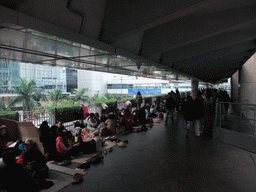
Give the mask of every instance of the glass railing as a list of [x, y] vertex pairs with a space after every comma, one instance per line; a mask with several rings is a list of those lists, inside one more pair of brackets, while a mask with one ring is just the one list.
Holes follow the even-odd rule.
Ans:
[[245, 101], [241, 103], [221, 102], [217, 102], [215, 112], [216, 118], [215, 117], [216, 125], [218, 127], [238, 132], [240, 132], [254, 136], [256, 136], [256, 105], [252, 104], [247, 104], [249, 103]]

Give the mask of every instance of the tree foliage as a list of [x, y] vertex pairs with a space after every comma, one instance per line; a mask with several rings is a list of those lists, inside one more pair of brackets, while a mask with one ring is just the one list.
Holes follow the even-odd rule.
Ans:
[[28, 81], [24, 78], [20, 78], [20, 83], [18, 86], [14, 87], [13, 86], [14, 92], [18, 94], [18, 96], [10, 101], [9, 106], [12, 107], [17, 103], [22, 102], [23, 104], [23, 111], [29, 111], [35, 107], [38, 106], [38, 102], [35, 100], [36, 96], [36, 92], [35, 88], [36, 84], [35, 80], [32, 80]]
[[117, 101], [117, 96], [116, 94], [106, 93], [104, 95], [100, 95], [99, 92], [99, 91], [97, 92], [93, 95], [91, 99], [96, 105], [102, 103], [108, 103]]
[[62, 91], [62, 89], [54, 89], [53, 91], [49, 92], [48, 93], [49, 100], [50, 100], [52, 101], [54, 106], [57, 107], [58, 103], [60, 100], [61, 99], [63, 98]]
[[89, 96], [85, 95], [85, 94], [88, 90], [88, 88], [84, 88], [82, 89], [75, 89], [75, 93], [74, 100], [77, 101], [89, 101]]

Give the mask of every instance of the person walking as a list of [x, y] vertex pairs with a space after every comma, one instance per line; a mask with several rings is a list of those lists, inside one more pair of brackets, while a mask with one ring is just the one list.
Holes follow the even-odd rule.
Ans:
[[204, 99], [203, 99], [201, 91], [198, 91], [197, 94], [197, 96], [195, 100], [194, 99], [195, 107], [195, 136], [199, 137], [203, 130], [202, 129], [202, 125], [205, 115], [205, 109], [206, 111], [205, 103]]
[[136, 96], [136, 99], [137, 107], [141, 107], [141, 105], [143, 101], [142, 100], [142, 96], [140, 92], [138, 92]]
[[186, 121], [186, 137], [190, 137], [189, 136], [190, 129], [193, 123], [194, 119], [194, 111], [195, 107], [194, 105], [194, 101], [190, 95], [188, 95], [186, 100], [184, 102], [181, 109], [181, 113]]
[[174, 115], [173, 115], [175, 107], [175, 101], [170, 92], [169, 92], [167, 96], [166, 103], [166, 111], [165, 120], [165, 124], [167, 124], [169, 116], [171, 116], [172, 121], [172, 123], [174, 119]]

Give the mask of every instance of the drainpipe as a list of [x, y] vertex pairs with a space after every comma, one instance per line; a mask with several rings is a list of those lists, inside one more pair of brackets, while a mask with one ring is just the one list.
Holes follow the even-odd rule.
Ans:
[[67, 8], [70, 12], [74, 13], [82, 18], [81, 25], [80, 24], [79, 34], [82, 34], [83, 25], [85, 17], [86, 16], [82, 13], [72, 8], [71, 7], [71, 1], [73, 0], [68, 0], [67, 3]]

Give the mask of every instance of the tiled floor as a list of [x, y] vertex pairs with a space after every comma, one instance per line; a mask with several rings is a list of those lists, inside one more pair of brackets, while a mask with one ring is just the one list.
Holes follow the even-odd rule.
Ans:
[[82, 184], [68, 186], [61, 192], [76, 191], [102, 191], [106, 192], [121, 191], [183, 191], [193, 192], [199, 191], [214, 192], [219, 191], [238, 192], [256, 191], [256, 176], [255, 155], [213, 139], [207, 139], [203, 137], [196, 138], [192, 129], [190, 138], [186, 140], [185, 133], [185, 123], [182, 117], [177, 116], [174, 122], [167, 125], [163, 123], [155, 123], [153, 128], [147, 132], [136, 133], [132, 133], [122, 136], [121, 139], [126, 139], [130, 142], [126, 148], [114, 147], [112, 152], [105, 155], [104, 162], [97, 165], [93, 165], [87, 170], [88, 174], [84, 176], [84, 180]]

